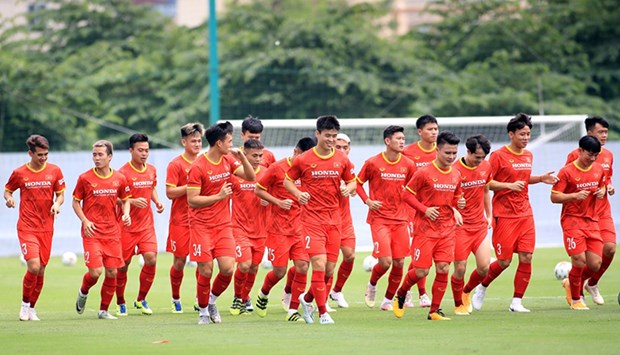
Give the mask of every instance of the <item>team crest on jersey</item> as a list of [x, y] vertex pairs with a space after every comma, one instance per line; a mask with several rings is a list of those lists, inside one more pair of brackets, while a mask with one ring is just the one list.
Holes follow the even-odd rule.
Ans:
[[598, 178], [599, 174], [595, 174], [597, 173], [593, 174], [594, 176], [594, 178]]
[[313, 167], [313, 169], [317, 167], [317, 164], [311, 164], [312, 165], [310, 165], [312, 169]]
[[46, 175], [45, 178], [47, 180], [52, 180], [53, 178], [53, 176], [51, 175]]
[[339, 168], [340, 167], [340, 163], [338, 162], [334, 162], [333, 166], [335, 167], [333, 168]]
[[112, 185], [115, 187], [116, 187], [120, 186], [120, 182], [118, 181], [114, 181]]
[[404, 167], [400, 167], [400, 172], [402, 173], [406, 172], [407, 169]]

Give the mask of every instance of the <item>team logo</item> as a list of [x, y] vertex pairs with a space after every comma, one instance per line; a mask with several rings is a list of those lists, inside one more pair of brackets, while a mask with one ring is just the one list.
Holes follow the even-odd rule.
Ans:
[[400, 167], [400, 171], [401, 173], [405, 173], [407, 169], [404, 167]]
[[115, 187], [116, 187], [120, 186], [120, 182], [119, 181], [115, 181], [111, 184]]
[[486, 171], [480, 171], [480, 175], [482, 176], [486, 175]]
[[312, 165], [310, 165], [312, 169], [313, 167], [313, 169], [317, 167], [317, 164], [311, 164]]
[[385, 171], [385, 168], [384, 167], [380, 167], [379, 169], [381, 172]]
[[526, 162], [531, 163], [531, 160], [528, 156], [526, 159]]
[[598, 178], [599, 174], [595, 173], [596, 174], [593, 174], [595, 178]]
[[340, 167], [340, 163], [338, 162], [334, 162], [333, 166], [335, 167], [333, 168], [339, 168]]
[[47, 180], [53, 180], [53, 176], [51, 175], [46, 175], [45, 178]]

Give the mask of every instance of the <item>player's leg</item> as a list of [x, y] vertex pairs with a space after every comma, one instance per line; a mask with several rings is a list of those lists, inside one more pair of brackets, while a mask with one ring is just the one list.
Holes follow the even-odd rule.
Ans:
[[272, 263], [273, 269], [266, 274], [264, 278], [263, 283], [257, 297], [255, 304], [255, 312], [262, 317], [266, 316], [269, 293], [274, 286], [287, 274], [287, 270], [289, 257], [289, 250], [290, 246], [287, 236], [277, 234], [269, 233], [266, 241], [267, 253], [267, 259]]
[[203, 229], [197, 226], [193, 226], [190, 230], [190, 237], [189, 241], [190, 253], [190, 260], [197, 263], [196, 295], [198, 306], [199, 318], [198, 325], [209, 324], [210, 318], [208, 307], [209, 303], [209, 297], [211, 289], [211, 281], [213, 269], [213, 256], [209, 241], [211, 230], [207, 229]]
[[[488, 232], [487, 228], [481, 228], [473, 239], [470, 245], [469, 251], [473, 253], [475, 257], [476, 269], [472, 271], [467, 282], [464, 286], [461, 295], [461, 299], [466, 310], [469, 314], [474, 310], [471, 301], [471, 291], [478, 286], [487, 274], [488, 274], [490, 261], [490, 252], [489, 243], [487, 237]], [[458, 231], [457, 233], [457, 245], [455, 248], [455, 258], [459, 257], [461, 252], [458, 246]]]
[[384, 297], [380, 309], [385, 311], [389, 311], [393, 310], [392, 302], [396, 292], [402, 281], [404, 264], [405, 263], [404, 259], [409, 253], [409, 234], [406, 224], [396, 224], [390, 226], [390, 250], [393, 258], [392, 265], [388, 279], [388, 283]]
[[116, 275], [117, 275], [116, 288], [115, 292], [116, 294], [116, 316], [127, 316], [127, 310], [125, 296], [125, 292], [127, 280], [127, 273], [136, 249], [137, 241], [136, 237], [133, 233], [123, 232], [121, 236], [122, 256], [124, 261], [124, 265], [118, 269]]
[[388, 225], [378, 224], [371, 224], [371, 231], [373, 242], [373, 249], [372, 256], [378, 259], [378, 263], [372, 268], [370, 277], [365, 294], [365, 301], [367, 306], [372, 308], [375, 304], [377, 282], [390, 268], [392, 264], [392, 252], [390, 236], [391, 231]]
[[266, 238], [256, 238], [254, 239], [250, 239], [251, 251], [251, 262], [247, 276], [243, 287], [242, 298], [245, 302], [244, 308], [248, 312], [253, 312], [254, 308], [251, 301], [250, 294], [255, 282], [256, 277], [258, 272], [259, 265], [261, 265], [264, 253], [265, 248], [265, 244]]
[[[582, 295], [581, 301], [585, 304], [583, 297], [584, 284], [587, 285], [587, 279], [598, 272], [602, 266], [604, 243], [601, 237], [600, 233], [592, 232], [593, 229], [589, 231], [585, 231], [586, 239], [586, 265], [583, 269], [581, 280], [582, 284], [580, 288]], [[604, 304], [604, 301], [598, 292], [598, 288], [594, 289], [593, 287], [586, 287], [586, 289], [592, 296], [596, 304]]]
[[[312, 316], [308, 317], [305, 313], [303, 317], [298, 311], [301, 297], [304, 294], [307, 282], [307, 275], [310, 261], [303, 238], [290, 238], [289, 258], [293, 261], [294, 272], [292, 285], [290, 302], [287, 311], [287, 321], [293, 322], [304, 321], [313, 321]], [[312, 306], [312, 304], [306, 304], [303, 311], [308, 311]], [[313, 315], [311, 311], [309, 315]]]
[[152, 311], [149, 307], [146, 298], [151, 288], [155, 278], [157, 259], [157, 251], [158, 251], [156, 235], [154, 229], [150, 229], [140, 234], [140, 238], [137, 245], [138, 249], [138, 253], [141, 253], [144, 259], [144, 265], [142, 266], [139, 278], [139, 291], [134, 306], [141, 310], [142, 314], [148, 315], [152, 314]]
[[101, 290], [101, 299], [98, 319], [115, 319], [117, 318], [108, 313], [108, 309], [116, 290], [117, 269], [125, 265], [123, 258], [123, 253], [120, 238], [118, 239], [107, 239], [101, 241], [104, 271], [105, 275]]
[[432, 251], [432, 255], [435, 262], [436, 275], [432, 287], [432, 300], [427, 319], [430, 320], [450, 320], [450, 318], [446, 317], [441, 310], [441, 303], [448, 285], [448, 275], [450, 268], [450, 263], [454, 260], [455, 250], [455, 235], [453, 231], [451, 235], [436, 239], [433, 240], [434, 244]]
[[187, 258], [189, 254], [189, 228], [186, 226], [179, 226], [170, 224], [169, 227], [169, 232], [165, 250], [173, 254], [173, 261], [169, 273], [169, 277], [171, 288], [171, 293], [172, 299], [171, 303], [172, 313], [183, 314], [183, 310], [181, 302], [180, 290], [184, 274], [184, 270]]
[[405, 299], [408, 291], [422, 278], [427, 276], [432, 264], [432, 250], [434, 243], [431, 238], [420, 235], [416, 235], [413, 240], [412, 248], [413, 252], [412, 267], [407, 272], [400, 287], [397, 291], [393, 303], [393, 313], [398, 318], [404, 317]]
[[456, 230], [456, 235], [454, 251], [454, 270], [452, 275], [450, 281], [454, 302], [456, 315], [468, 315], [469, 313], [463, 305], [463, 301], [462, 297], [464, 286], [464, 278], [466, 270], [467, 260], [472, 249], [472, 232], [461, 227]]
[[284, 309], [288, 311], [290, 303], [291, 302], [292, 286], [295, 274], [295, 267], [294, 265], [289, 268], [287, 272], [285, 285], [283, 289], [282, 300], [282, 304]]
[[234, 293], [233, 302], [229, 310], [232, 315], [240, 315], [242, 312], [242, 302], [243, 304], [243, 312], [245, 312], [245, 304], [243, 296], [245, 284], [252, 261], [252, 254], [250, 246], [242, 246], [238, 244], [235, 248], [237, 266], [234, 275], [233, 289]]
[[613, 219], [610, 217], [599, 220], [600, 234], [604, 243], [603, 246], [601, 267], [589, 278], [585, 289], [590, 293], [595, 303], [600, 305], [604, 304], [604, 300], [600, 293], [598, 286], [599, 281], [610, 265], [615, 255], [616, 249], [616, 236], [615, 227], [613, 223]]
[[46, 267], [50, 259], [52, 242], [53, 232], [42, 232], [37, 234], [37, 239], [39, 243], [39, 268], [35, 285], [30, 296], [29, 320], [39, 321], [40, 320], [35, 309], [36, 304], [39, 298], [43, 288]]
[[356, 239], [354, 230], [352, 224], [342, 226], [341, 244], [340, 248], [343, 256], [342, 261], [338, 269], [336, 281], [333, 289], [330, 293], [330, 298], [335, 301], [340, 308], [348, 308], [348, 304], [345, 299], [342, 290], [352, 271], [355, 258], [355, 249]]
[[27, 270], [22, 281], [22, 304], [20, 310], [19, 318], [21, 321], [25, 321], [29, 320], [30, 306], [30, 302], [31, 296], [36, 286], [39, 271], [41, 263], [40, 258], [39, 244], [34, 233], [18, 230], [18, 236], [21, 252], [27, 264]]
[[99, 240], [94, 238], [83, 238], [84, 260], [86, 266], [88, 270], [83, 276], [81, 285], [78, 291], [76, 302], [76, 310], [78, 314], [82, 314], [84, 311], [89, 291], [97, 282], [98, 279], [103, 272], [103, 256]]
[[209, 313], [211, 321], [215, 323], [221, 323], [221, 317], [217, 309], [216, 304], [217, 298], [224, 292], [231, 282], [233, 277], [235, 261], [235, 243], [232, 234], [232, 228], [228, 226], [223, 228], [215, 234], [215, 238], [213, 240], [213, 256], [217, 259], [219, 271], [213, 283], [209, 299]]
[[514, 291], [512, 303], [509, 309], [513, 312], [530, 312], [522, 304], [522, 300], [530, 281], [532, 270], [532, 257], [535, 246], [535, 231], [533, 217], [531, 216], [523, 220], [520, 228], [515, 250], [518, 250], [519, 261], [514, 280]]

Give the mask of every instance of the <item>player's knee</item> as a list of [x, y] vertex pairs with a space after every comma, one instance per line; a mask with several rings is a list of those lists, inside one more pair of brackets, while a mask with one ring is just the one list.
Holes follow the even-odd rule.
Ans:
[[396, 259], [392, 259], [392, 265], [395, 267], [399, 268], [403, 268], [404, 266], [404, 258], [400, 258]]
[[596, 260], [588, 260], [587, 265], [588, 269], [592, 271], [593, 272], [597, 272], [600, 268], [602, 264], [602, 262], [601, 258], [597, 258]]
[[489, 269], [489, 265], [482, 265], [484, 266], [477, 267], [476, 271], [481, 277], [485, 277], [488, 273]]
[[505, 269], [509, 267], [511, 263], [511, 261], [510, 259], [502, 260], [503, 259], [498, 259], [497, 261], [499, 265], [502, 269]]
[[[287, 269], [286, 268], [278, 267], [274, 267], [272, 271], [273, 271], [274, 275], [279, 279], [282, 279], [285, 275], [287, 273]], [[307, 272], [307, 267], [306, 270]]]
[[173, 263], [173, 267], [178, 271], [182, 271], [184, 268], [186, 263], [186, 259], [184, 258], [176, 258], [175, 256]]
[[[437, 273], [448, 273], [450, 264], [448, 263], [437, 263], [436, 266]], [[427, 273], [428, 275], [428, 271], [427, 269]]]
[[379, 266], [385, 270], [389, 269], [391, 266], [393, 261], [391, 257], [380, 257], [378, 260], [378, 264], [381, 265]]
[[354, 262], [355, 258], [355, 253], [352, 253], [348, 255], [343, 255], [343, 261], [345, 262], [350, 263]]
[[249, 268], [249, 272], [255, 274], [258, 272], [258, 265], [256, 264], [251, 264]]
[[426, 277], [429, 273], [429, 269], [420, 269], [416, 268], [415, 271], [417, 277], [421, 279], [422, 278]]
[[248, 262], [246, 262], [238, 263], [237, 266], [240, 272], [241, 271], [242, 273], [246, 273], [250, 271], [250, 266], [251, 264], [249, 260]]
[[309, 266], [310, 265], [306, 262], [300, 262], [295, 264], [295, 271], [302, 274], [307, 274]]
[[108, 278], [116, 278], [117, 274], [117, 269], [113, 268], [107, 269], [109, 268], [106, 268], [105, 273], [105, 277]]
[[145, 253], [144, 256], [144, 261], [145, 261], [144, 265], [149, 266], [156, 266], [157, 256], [155, 253]]
[[615, 254], [616, 250], [616, 246], [617, 245], [608, 243], [609, 244], [605, 244], [603, 252], [604, 255], [608, 257], [613, 258]]

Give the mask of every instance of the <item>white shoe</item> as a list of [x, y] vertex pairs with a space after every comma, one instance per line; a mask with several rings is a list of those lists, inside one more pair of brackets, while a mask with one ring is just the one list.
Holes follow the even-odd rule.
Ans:
[[337, 303], [338, 307], [343, 308], [347, 308], [350, 306], [349, 305], [345, 299], [343, 294], [344, 293], [340, 292], [331, 291], [329, 296], [330, 296], [331, 299]]
[[307, 324], [311, 324], [314, 322], [313, 318], [314, 306], [310, 303], [306, 302], [304, 299], [305, 293], [301, 293], [299, 297], [299, 301], [301, 306], [303, 310], [303, 317], [305, 321]]
[[29, 320], [34, 321], [40, 321], [40, 320], [37, 315], [35, 308], [29, 308]]
[[329, 314], [330, 313], [325, 313], [321, 315], [320, 314], [319, 324], [332, 324], [336, 323], [334, 321]]
[[205, 315], [200, 315], [199, 318], [198, 324], [201, 325], [205, 325], [210, 323], [209, 313]]
[[118, 318], [112, 315], [107, 311], [100, 310], [98, 314], [98, 319], [114, 320], [118, 319]]
[[30, 303], [23, 303], [22, 301], [22, 304], [19, 315], [19, 320], [22, 321], [28, 321], [29, 319], [30, 307]]
[[521, 304], [514, 304], [514, 303], [510, 305], [509, 309], [511, 312], [522, 313], [529, 313], [530, 311], [530, 310], [526, 308]]
[[218, 310], [215, 304], [209, 304], [207, 310], [208, 308], [209, 317], [212, 322], [216, 324], [221, 323], [222, 320]]
[[588, 280], [587, 279], [584, 283], [584, 288], [591, 296], [594, 303], [598, 305], [602, 305], [604, 304], [604, 300], [599, 291], [598, 285], [591, 286], [588, 284]]
[[386, 298], [385, 297], [380, 306], [380, 309], [383, 311], [392, 311], [393, 309], [392, 300]]
[[475, 288], [473, 296], [471, 298], [472, 307], [476, 310], [479, 311], [481, 310], [486, 292], [487, 288], [483, 286], [480, 284]]
[[424, 308], [425, 307], [430, 307], [431, 305], [431, 300], [427, 293], [421, 295], [419, 299], [419, 306]]
[[413, 304], [412, 294], [410, 290], [408, 292], [407, 290], [406, 299], [405, 297], [404, 307], [409, 308], [414, 308], [414, 302]]
[[290, 293], [283, 292], [282, 299], [282, 305], [284, 310], [287, 311], [289, 311], [292, 294]]
[[336, 312], [336, 310], [332, 308], [331, 307], [327, 302], [325, 304], [326, 310], [329, 314], [330, 313]]
[[376, 293], [376, 285], [374, 286], [369, 283], [368, 283], [365, 295], [365, 302], [367, 306], [371, 308], [374, 307], [375, 303]]

